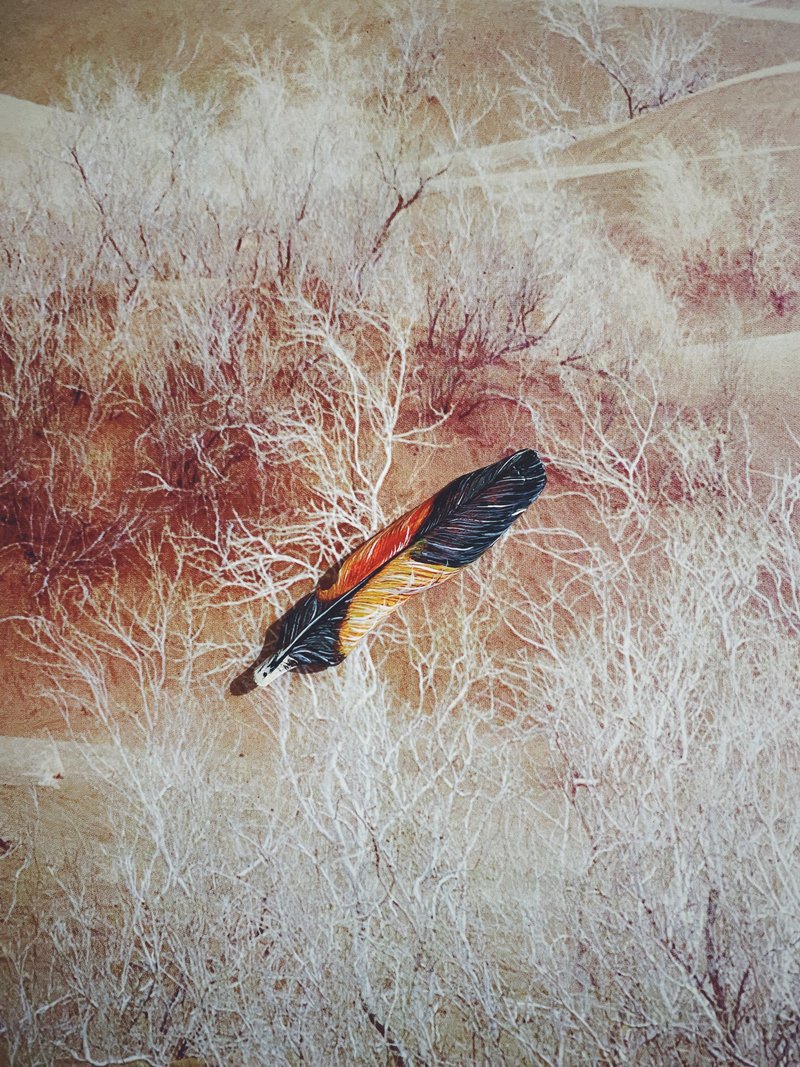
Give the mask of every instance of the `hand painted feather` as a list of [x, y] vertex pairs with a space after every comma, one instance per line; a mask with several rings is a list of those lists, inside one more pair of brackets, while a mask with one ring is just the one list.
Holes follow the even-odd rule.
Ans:
[[489, 466], [461, 476], [364, 543], [342, 562], [330, 583], [317, 586], [284, 616], [279, 630], [277, 650], [253, 671], [256, 684], [264, 686], [286, 671], [328, 667], [340, 663], [366, 635], [410, 597], [445, 580], [483, 554], [540, 494], [547, 483], [544, 468], [535, 451], [525, 449]]

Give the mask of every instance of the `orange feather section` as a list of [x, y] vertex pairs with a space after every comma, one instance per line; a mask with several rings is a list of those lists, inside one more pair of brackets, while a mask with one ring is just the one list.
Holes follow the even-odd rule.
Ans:
[[332, 584], [326, 588], [317, 589], [318, 601], [327, 602], [333, 601], [347, 592], [405, 548], [412, 540], [431, 510], [435, 497], [431, 498], [403, 515], [383, 530], [376, 534], [352, 553], [341, 565]]
[[415, 545], [401, 553], [383, 568], [354, 595], [349, 605], [338, 636], [338, 650], [346, 656], [362, 638], [410, 597], [447, 579], [460, 569], [426, 563], [411, 558], [412, 551], [420, 546]]

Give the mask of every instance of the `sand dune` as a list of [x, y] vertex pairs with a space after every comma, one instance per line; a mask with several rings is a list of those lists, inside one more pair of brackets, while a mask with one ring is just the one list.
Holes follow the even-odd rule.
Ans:
[[[494, 172], [491, 177], [493, 184], [516, 184], [523, 176], [526, 181], [543, 182], [558, 182], [653, 169], [658, 166], [657, 161], [650, 159], [635, 159], [618, 162], [580, 164], [542, 168], [524, 168]], [[693, 157], [698, 162], [707, 162], [756, 156], [778, 156], [800, 151], [800, 145], [785, 145], [756, 148], [740, 152], [718, 152]], [[469, 176], [462, 179], [465, 184], [479, 184], [486, 179], [484, 174], [479, 177]], [[519, 150], [514, 158], [522, 158]], [[793, 160], [792, 165], [797, 166]]]
[[800, 330], [785, 333], [756, 336], [723, 344], [700, 344], [686, 346], [665, 369], [664, 396], [677, 402], [702, 405], [713, 400], [727, 358], [730, 371], [738, 381], [741, 398], [739, 403], [745, 405], [753, 432], [753, 443], [758, 459], [769, 467], [782, 468], [792, 453], [792, 435], [798, 433], [797, 402], [800, 362]]
[[[472, 150], [462, 158], [472, 168], [491, 170], [495, 179], [505, 170], [523, 167], [531, 177], [564, 180], [645, 168], [650, 165], [647, 151], [664, 138], [679, 147], [684, 144], [690, 146], [694, 157], [707, 160], [730, 158], [739, 153], [719, 151], [719, 135], [726, 131], [735, 131], [746, 153], [776, 155], [795, 152], [800, 144], [800, 109], [795, 105], [800, 96], [800, 61], [751, 72], [726, 81], [619, 125], [590, 130], [576, 139], [575, 143], [554, 154], [552, 168], [530, 168], [534, 155], [534, 140], [529, 138], [504, 142]], [[456, 175], [463, 161], [457, 158], [454, 170]]]
[[663, 137], [679, 146], [684, 143], [690, 145], [694, 155], [710, 154], [716, 149], [720, 132], [736, 130], [746, 148], [799, 143], [800, 139], [800, 112], [796, 106], [800, 95], [800, 61], [751, 72], [725, 81], [646, 114], [613, 130], [583, 139], [560, 154], [560, 164], [577, 163], [620, 162], [639, 158], [646, 147]]
[[602, 0], [604, 6], [619, 8], [670, 10], [701, 13], [752, 21], [765, 21], [800, 24], [800, 11], [779, 7], [753, 7], [744, 2], [732, 2], [709, 0], [656, 0]]
[[58, 788], [60, 780], [64, 778], [64, 768], [60, 753], [60, 745], [49, 739], [38, 739], [8, 736], [3, 736], [0, 742], [0, 786], [17, 785], [33, 785]]
[[16, 152], [30, 149], [32, 137], [46, 136], [53, 128], [57, 117], [66, 113], [59, 109], [42, 105], [16, 97], [0, 94], [0, 146], [3, 158]]
[[57, 157], [61, 153], [57, 128], [68, 112], [15, 97], [0, 94], [0, 182], [11, 188], [22, 179], [29, 165], [37, 155], [43, 153]]
[[27, 786], [34, 785], [52, 788], [58, 788], [73, 781], [84, 781], [89, 777], [96, 776], [100, 768], [105, 773], [122, 773], [120, 750], [107, 743], [92, 743], [90, 747], [82, 741], [56, 738], [54, 731], [51, 736], [31, 737], [3, 735], [0, 739], [0, 786]]

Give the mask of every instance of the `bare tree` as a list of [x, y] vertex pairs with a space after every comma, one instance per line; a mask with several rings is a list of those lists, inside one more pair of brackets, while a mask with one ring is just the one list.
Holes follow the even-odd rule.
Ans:
[[716, 77], [717, 67], [714, 51], [713, 28], [697, 33], [684, 27], [674, 12], [641, 12], [639, 25], [634, 31], [623, 25], [616, 10], [596, 0], [570, 0], [570, 3], [548, 2], [543, 7], [544, 24], [549, 31], [575, 43], [583, 55], [585, 62], [602, 70], [608, 78], [613, 93], [620, 93], [624, 99], [627, 116], [630, 120], [644, 112], [701, 89]]

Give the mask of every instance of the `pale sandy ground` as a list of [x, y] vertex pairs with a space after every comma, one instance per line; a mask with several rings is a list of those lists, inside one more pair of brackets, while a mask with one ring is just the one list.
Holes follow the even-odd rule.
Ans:
[[[800, 204], [800, 7], [749, 6], [740, 4], [673, 0], [671, 7], [704, 15], [734, 16], [739, 24], [727, 23], [728, 54], [738, 51], [738, 63], [745, 71], [701, 93], [617, 127], [590, 131], [563, 152], [547, 171], [533, 165], [527, 142], [513, 139], [486, 146], [477, 153], [484, 179], [522, 189], [542, 181], [571, 181], [586, 191], [608, 214], [629, 209], [632, 189], [648, 164], [648, 150], [660, 136], [702, 155], [714, 156], [714, 142], [720, 130], [735, 129], [746, 153], [767, 153], [774, 159], [794, 203]], [[13, 95], [0, 96], [0, 183], [8, 196], [25, 177], [29, 159], [39, 152], [58, 159], [57, 124], [69, 119], [56, 108], [42, 106], [42, 101], [60, 97], [67, 61], [92, 55], [101, 63], [117, 53], [125, 63], [153, 64], [155, 55], [175, 52], [181, 22], [190, 22], [197, 36], [219, 30], [232, 37], [247, 31], [265, 40], [280, 35], [299, 41], [306, 30], [298, 6], [287, 1], [237, 7], [232, 11], [212, 0], [169, 0], [155, 18], [152, 6], [133, 0], [123, 5], [84, 0], [32, 0], [0, 11], [0, 88]], [[787, 332], [742, 340], [735, 346], [754, 419], [769, 459], [780, 459], [791, 430], [798, 432], [797, 400], [800, 395], [800, 334], [787, 322]], [[15, 736], [0, 739], [0, 783], [19, 785], [60, 785], [86, 770], [72, 743], [41, 736], [34, 738]], [[700, 404], [718, 377], [719, 347], [691, 346], [668, 378], [676, 394]], [[348, 0], [325, 3], [325, 12], [334, 19], [363, 20], [376, 9]], [[530, 4], [504, 3], [497, 6], [508, 17], [530, 18]], [[4, 729], [18, 736], [27, 729], [8, 706], [3, 713]], [[471, 15], [473, 26], [485, 31], [485, 9]], [[620, 7], [659, 7], [657, 3], [615, 4]], [[513, 40], [513, 24], [497, 32]], [[58, 734], [57, 716], [46, 725]], [[208, 65], [201, 40], [200, 59]], [[40, 103], [19, 98], [27, 94]], [[459, 174], [456, 166], [448, 181]]]
[[668, 4], [660, 0], [602, 0], [605, 6], [619, 8], [652, 9], [659, 10], [667, 7], [672, 10], [710, 14], [748, 21], [767, 21], [794, 24], [800, 23], [800, 11], [766, 4], [753, 4], [751, 0], [741, 0], [737, 3], [723, 0], [670, 0]]
[[[87, 772], [84, 745], [78, 741], [58, 739], [51, 737], [20, 737], [4, 736], [0, 742], [0, 785], [40, 786], [50, 788], [60, 788], [63, 781], [84, 776]], [[118, 751], [109, 744], [94, 744], [92, 748], [95, 756], [104, 769], [114, 773], [121, 773], [123, 769]]]
[[57, 129], [68, 117], [59, 109], [10, 96], [0, 95], [0, 187], [7, 198], [13, 200], [15, 190], [25, 182], [31, 165], [39, 157], [44, 156], [55, 161], [59, 160], [61, 152]]

